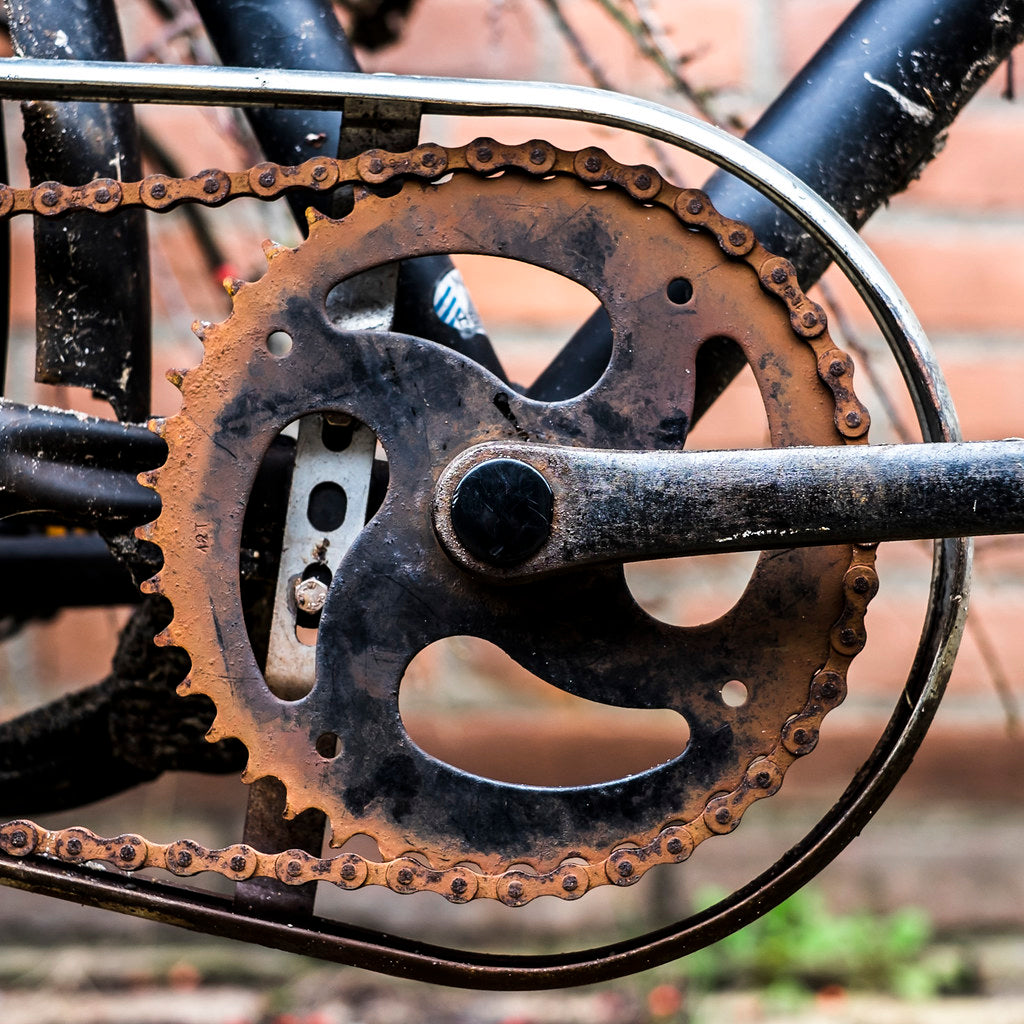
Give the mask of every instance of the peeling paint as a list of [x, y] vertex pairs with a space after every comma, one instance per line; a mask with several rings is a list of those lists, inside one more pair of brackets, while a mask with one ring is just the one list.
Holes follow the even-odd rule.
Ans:
[[927, 107], [909, 99], [889, 84], [873, 77], [869, 72], [865, 71], [862, 76], [870, 84], [881, 89], [892, 97], [903, 112], [907, 114], [922, 125], [929, 125], [934, 121], [935, 115], [933, 111]]

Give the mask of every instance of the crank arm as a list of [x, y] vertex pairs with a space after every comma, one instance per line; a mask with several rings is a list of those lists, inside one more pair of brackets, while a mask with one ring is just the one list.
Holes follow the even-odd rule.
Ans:
[[504, 580], [522, 580], [583, 566], [699, 554], [889, 540], [926, 539], [1024, 532], [1024, 440], [723, 451], [621, 452], [515, 443], [488, 443], [468, 449], [451, 462], [438, 481], [433, 509], [435, 530], [451, 557], [469, 571]]

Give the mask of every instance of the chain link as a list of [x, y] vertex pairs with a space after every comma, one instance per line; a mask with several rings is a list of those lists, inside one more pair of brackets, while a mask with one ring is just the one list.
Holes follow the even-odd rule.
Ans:
[[[297, 849], [269, 855], [242, 843], [211, 850], [186, 838], [160, 845], [131, 832], [107, 840], [80, 826], [53, 831], [25, 819], [0, 824], [0, 851], [13, 857], [44, 856], [69, 864], [103, 862], [126, 872], [156, 867], [182, 877], [210, 871], [235, 881], [261, 877], [296, 885], [325, 880], [347, 890], [377, 884], [401, 893], [433, 891], [455, 904], [488, 897], [516, 907], [544, 894], [574, 900], [598, 885], [631, 886], [654, 865], [685, 861], [704, 839], [734, 831], [749, 805], [777, 791], [790, 764], [815, 749], [823, 717], [845, 699], [847, 666], [865, 644], [864, 612], [878, 588], [874, 545], [855, 545], [844, 581], [844, 607], [830, 634], [830, 652], [824, 665], [811, 678], [805, 707], [785, 723], [771, 752], [754, 760], [735, 789], [712, 797], [695, 820], [656, 827], [645, 844], [623, 846], [596, 863], [567, 862], [544, 874], [515, 870], [490, 875], [465, 864], [438, 870], [409, 855], [377, 862], [349, 852], [325, 859]], [[620, 164], [598, 147], [567, 152], [539, 139], [512, 146], [482, 137], [459, 149], [424, 144], [402, 154], [372, 149], [350, 159], [316, 158], [294, 167], [265, 162], [245, 171], [207, 170], [182, 180], [155, 173], [136, 183], [100, 178], [80, 187], [48, 182], [23, 190], [0, 184], [0, 218], [28, 213], [53, 218], [82, 210], [105, 214], [132, 207], [164, 212], [183, 202], [217, 206], [243, 196], [271, 200], [294, 190], [325, 192], [345, 184], [375, 188], [400, 177], [434, 182], [457, 171], [486, 176], [512, 171], [539, 177], [567, 174], [592, 187], [618, 187], [640, 203], [665, 207], [685, 226], [710, 233], [726, 257], [747, 263], [764, 289], [785, 306], [793, 333], [814, 349], [819, 377], [833, 395], [835, 427], [847, 443], [866, 443], [870, 417], [853, 390], [853, 361], [829, 339], [825, 312], [803, 292], [791, 262], [765, 251], [748, 226], [717, 213], [705, 192], [671, 185], [652, 166]], [[306, 213], [311, 222], [324, 216], [311, 209]], [[226, 282], [229, 292], [242, 282]]]

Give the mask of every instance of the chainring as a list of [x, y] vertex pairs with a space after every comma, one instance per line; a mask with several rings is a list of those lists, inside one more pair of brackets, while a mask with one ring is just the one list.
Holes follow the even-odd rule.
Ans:
[[[310, 237], [293, 251], [274, 247], [265, 277], [235, 289], [230, 318], [203, 330], [204, 360], [181, 377], [182, 412], [157, 427], [168, 443], [168, 462], [143, 480], [161, 493], [162, 515], [141, 534], [163, 548], [165, 567], [145, 588], [170, 598], [175, 618], [157, 641], [185, 648], [193, 666], [179, 692], [208, 694], [218, 709], [210, 740], [236, 736], [249, 750], [246, 781], [273, 775], [286, 786], [290, 816], [310, 806], [327, 812], [335, 847], [362, 833], [378, 842], [381, 862], [346, 853], [326, 860], [290, 851], [291, 882], [323, 878], [348, 888], [374, 882], [402, 892], [430, 889], [457, 903], [481, 895], [516, 906], [545, 893], [573, 899], [600, 883], [633, 884], [652, 864], [685, 860], [699, 841], [734, 830], [749, 803], [776, 792], [790, 763], [815, 747], [822, 717], [845, 696], [846, 667], [865, 642], [863, 611], [877, 587], [871, 548], [839, 545], [762, 554], [738, 603], [715, 623], [683, 628], [657, 622], [634, 603], [620, 567], [505, 587], [470, 576], [450, 561], [432, 530], [431, 505], [436, 480], [454, 456], [481, 442], [511, 440], [624, 450], [683, 447], [691, 424], [697, 352], [708, 339], [728, 337], [742, 348], [761, 392], [773, 446], [866, 442], [868, 416], [852, 392], [852, 362], [830, 340], [823, 312], [800, 291], [791, 265], [761, 248], [747, 227], [717, 215], [704, 194], [671, 186], [649, 168], [625, 168], [597, 149], [571, 154], [539, 142], [511, 148], [480, 140], [444, 158], [452, 178], [438, 185], [405, 179], [392, 195], [357, 184], [355, 207], [342, 221], [312, 215]], [[690, 743], [681, 755], [646, 772], [600, 785], [548, 788], [501, 783], [458, 770], [417, 748], [403, 729], [397, 698], [405, 667], [430, 642], [457, 634], [489, 639], [530, 671], [571, 693], [610, 705], [674, 709], [690, 725]], [[256, 472], [273, 438], [291, 421], [314, 412], [347, 414], [370, 426], [389, 455], [387, 497], [334, 574], [321, 621], [314, 688], [300, 700], [284, 701], [269, 690], [251, 649], [242, 614], [237, 560], [242, 522]], [[597, 295], [611, 319], [614, 349], [608, 369], [588, 392], [558, 404], [530, 401], [478, 365], [438, 345], [408, 335], [341, 331], [329, 319], [326, 296], [337, 283], [380, 264], [435, 253], [484, 253], [523, 260], [571, 278]], [[720, 688], [735, 678], [745, 683], [749, 697], [741, 707], [726, 706]], [[272, 355], [267, 339], [279, 331], [294, 341], [288, 355]], [[317, 753], [324, 734], [341, 739], [335, 756]], [[670, 285], [682, 278], [693, 288], [683, 304]]]

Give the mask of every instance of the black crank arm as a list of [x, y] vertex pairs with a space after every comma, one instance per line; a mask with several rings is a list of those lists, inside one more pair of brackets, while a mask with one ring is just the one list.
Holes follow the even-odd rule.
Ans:
[[523, 579], [580, 566], [729, 551], [774, 549], [855, 542], [940, 538], [1024, 532], [1024, 440], [965, 443], [783, 448], [723, 451], [623, 452], [511, 443], [489, 443], [463, 451], [444, 471], [435, 491], [434, 527], [452, 558], [468, 569], [500, 579]]

